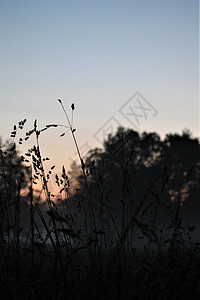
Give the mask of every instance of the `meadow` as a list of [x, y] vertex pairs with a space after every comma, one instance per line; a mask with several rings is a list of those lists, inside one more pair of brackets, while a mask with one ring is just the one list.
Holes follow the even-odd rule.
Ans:
[[[173, 149], [164, 147], [165, 159], [160, 154], [162, 144], [156, 135], [144, 134], [142, 138], [137, 134], [121, 128], [116, 135], [105, 142], [105, 151], [95, 149], [89, 153], [86, 161], [82, 158], [73, 128], [61, 100], [59, 100], [66, 117], [80, 163], [72, 166], [71, 172], [66, 171], [64, 164], [60, 174], [54, 174], [54, 164], [47, 170], [44, 164], [50, 159], [41, 155], [40, 143], [41, 133], [59, 126], [55, 124], [50, 124], [39, 130], [35, 120], [32, 130], [25, 130], [26, 119], [13, 126], [10, 143], [0, 144], [0, 291], [1, 299], [114, 299], [200, 299], [200, 239], [198, 242], [198, 228], [192, 223], [195, 210], [198, 221], [199, 173], [199, 143], [197, 139], [191, 139], [188, 133], [184, 132], [182, 136], [169, 136], [166, 145], [174, 142], [185, 164], [180, 165], [180, 161], [176, 162], [174, 153], [169, 152]], [[17, 147], [28, 140], [31, 136], [35, 136], [35, 144], [23, 155], [18, 154]], [[49, 184], [52, 179], [59, 190], [57, 194], [50, 190]], [[191, 222], [184, 222], [184, 218], [189, 216], [190, 206], [194, 209], [191, 214]], [[133, 141], [143, 146], [138, 152]], [[189, 144], [194, 153], [190, 155], [186, 149]], [[17, 136], [24, 130], [25, 134], [23, 138]], [[197, 229], [197, 235], [195, 240], [193, 234]], [[70, 107], [74, 112], [74, 104]], [[173, 163], [167, 161], [170, 157]]]

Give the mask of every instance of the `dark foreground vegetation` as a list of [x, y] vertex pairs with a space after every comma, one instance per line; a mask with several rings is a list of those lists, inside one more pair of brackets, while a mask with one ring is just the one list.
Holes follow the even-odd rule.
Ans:
[[[44, 164], [50, 159], [41, 155], [39, 139], [46, 130], [52, 130], [60, 125], [51, 124], [39, 130], [35, 120], [33, 129], [25, 131], [26, 119], [15, 125], [11, 134], [12, 141], [5, 144], [0, 143], [0, 299], [135, 299], [200, 299], [200, 230], [199, 226], [200, 208], [199, 196], [200, 186], [200, 147], [198, 139], [192, 138], [190, 133], [185, 130], [182, 135], [170, 134], [162, 141], [157, 133], [138, 133], [129, 129], [119, 128], [116, 135], [108, 137], [104, 144], [104, 150], [96, 149], [89, 152], [85, 161], [81, 156], [72, 126], [66, 114], [70, 129], [81, 165], [73, 164], [70, 174], [63, 165], [60, 175], [56, 173], [54, 164], [47, 170]], [[22, 156], [18, 153], [19, 145], [26, 142], [34, 134], [36, 143]], [[57, 195], [48, 189], [50, 180], [54, 180], [58, 190]], [[75, 109], [72, 104], [72, 114]]]

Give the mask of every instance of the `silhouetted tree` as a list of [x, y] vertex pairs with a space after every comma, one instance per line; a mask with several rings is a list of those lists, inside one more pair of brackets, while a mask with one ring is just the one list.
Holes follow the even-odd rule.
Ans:
[[[200, 162], [200, 145], [198, 139], [192, 138], [190, 133], [186, 129], [181, 135], [177, 134], [168, 134], [162, 142], [157, 133], [145, 133], [139, 134], [133, 130], [120, 127], [114, 136], [110, 135], [104, 143], [104, 151], [97, 148], [89, 152], [85, 163], [93, 206], [100, 210], [103, 205], [109, 207], [116, 221], [121, 228], [122, 233], [125, 229], [126, 225], [133, 215], [139, 220], [144, 220], [153, 224], [157, 223], [162, 224], [168, 220], [173, 218], [176, 210], [176, 204], [187, 200], [192, 204], [193, 194], [190, 192], [199, 188], [200, 184], [200, 174], [199, 170]], [[72, 174], [76, 172], [76, 178], [80, 187], [80, 196], [85, 184], [82, 174], [77, 175], [77, 167], [74, 165]]]
[[5, 199], [6, 197], [5, 192], [9, 192], [11, 194], [16, 195], [16, 192], [17, 194], [19, 188], [19, 184], [20, 184], [20, 188], [24, 188], [26, 186], [27, 182], [27, 176], [29, 172], [28, 168], [23, 164], [24, 158], [18, 154], [17, 150], [16, 149], [16, 144], [8, 141], [4, 144], [2, 142], [0, 138], [0, 190], [2, 194], [3, 192]]
[[4, 145], [0, 138], [0, 240], [3, 240], [3, 236], [6, 230], [7, 233], [12, 229], [17, 231], [17, 234], [19, 234], [20, 217], [21, 191], [26, 188], [30, 178], [29, 174], [29, 170], [23, 163], [24, 158], [20, 157], [17, 151], [15, 143], [7, 141]]

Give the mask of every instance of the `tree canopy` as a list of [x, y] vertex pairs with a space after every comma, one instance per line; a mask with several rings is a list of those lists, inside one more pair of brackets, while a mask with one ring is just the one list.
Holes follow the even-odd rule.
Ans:
[[[178, 202], [182, 204], [188, 203], [193, 210], [200, 209], [200, 202], [197, 201], [200, 185], [200, 145], [197, 138], [193, 138], [191, 134], [188, 130], [184, 130], [181, 134], [167, 134], [163, 141], [156, 132], [150, 133], [144, 132], [140, 134], [132, 130], [119, 127], [116, 135], [110, 135], [104, 143], [104, 150], [96, 148], [89, 152], [85, 162], [88, 183], [92, 200], [94, 206], [100, 208], [103, 204], [111, 208], [115, 219], [123, 228], [122, 219], [129, 220], [134, 214], [139, 220], [164, 222], [169, 216], [173, 218], [174, 209]], [[78, 171], [78, 167], [74, 165], [71, 173], [76, 175], [76, 179], [79, 184], [81, 196], [85, 183], [82, 174]], [[182, 211], [184, 215], [184, 204]]]

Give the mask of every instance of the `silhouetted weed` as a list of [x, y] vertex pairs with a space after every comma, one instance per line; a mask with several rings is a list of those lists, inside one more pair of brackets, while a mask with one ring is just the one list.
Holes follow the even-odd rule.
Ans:
[[[75, 135], [75, 128], [72, 127], [75, 104], [71, 104], [72, 118], [70, 122], [62, 101], [58, 100], [65, 114], [68, 125], [49, 124], [39, 130], [37, 120], [34, 121], [33, 128], [25, 133], [25, 137], [18, 138], [18, 133], [23, 131], [26, 119], [14, 126], [11, 133], [12, 141], [4, 145], [0, 142], [0, 287], [1, 299], [143, 299], [198, 299], [200, 295], [200, 244], [191, 240], [190, 235], [195, 229], [194, 224], [184, 225], [181, 210], [185, 204], [183, 199], [191, 190], [195, 180], [191, 178], [192, 172], [196, 172], [194, 177], [199, 178], [198, 171], [199, 161], [183, 172], [179, 170], [181, 180], [180, 184], [173, 180], [172, 171], [174, 167], [167, 163], [168, 157], [162, 154], [161, 142], [156, 134], [135, 134], [120, 128], [118, 136], [110, 137], [107, 146], [117, 145], [118, 152], [113, 157], [108, 150], [104, 152], [97, 149], [89, 153], [85, 162], [81, 155]], [[40, 139], [44, 131], [62, 127], [71, 132], [80, 162], [79, 166], [73, 165], [71, 172], [67, 172], [64, 164], [60, 173], [55, 173], [54, 163], [46, 170], [45, 164], [50, 158], [41, 156]], [[18, 147], [27, 141], [31, 136], [35, 136], [35, 144], [26, 151], [24, 155], [19, 155]], [[168, 149], [169, 142], [176, 145], [178, 137], [169, 136], [165, 144], [165, 153], [172, 154]], [[50, 180], [54, 180], [55, 186], [59, 189], [57, 193], [50, 191], [49, 184]], [[140, 144], [145, 145], [143, 153], [136, 152]], [[177, 198], [174, 202], [163, 200], [171, 196]], [[188, 137], [184, 133], [183, 137], [187, 142]], [[151, 145], [152, 153], [147, 151]], [[162, 213], [165, 208], [168, 214]], [[64, 137], [66, 131], [59, 136]], [[72, 181], [75, 173], [76, 180]], [[153, 173], [149, 173], [152, 167]]]

